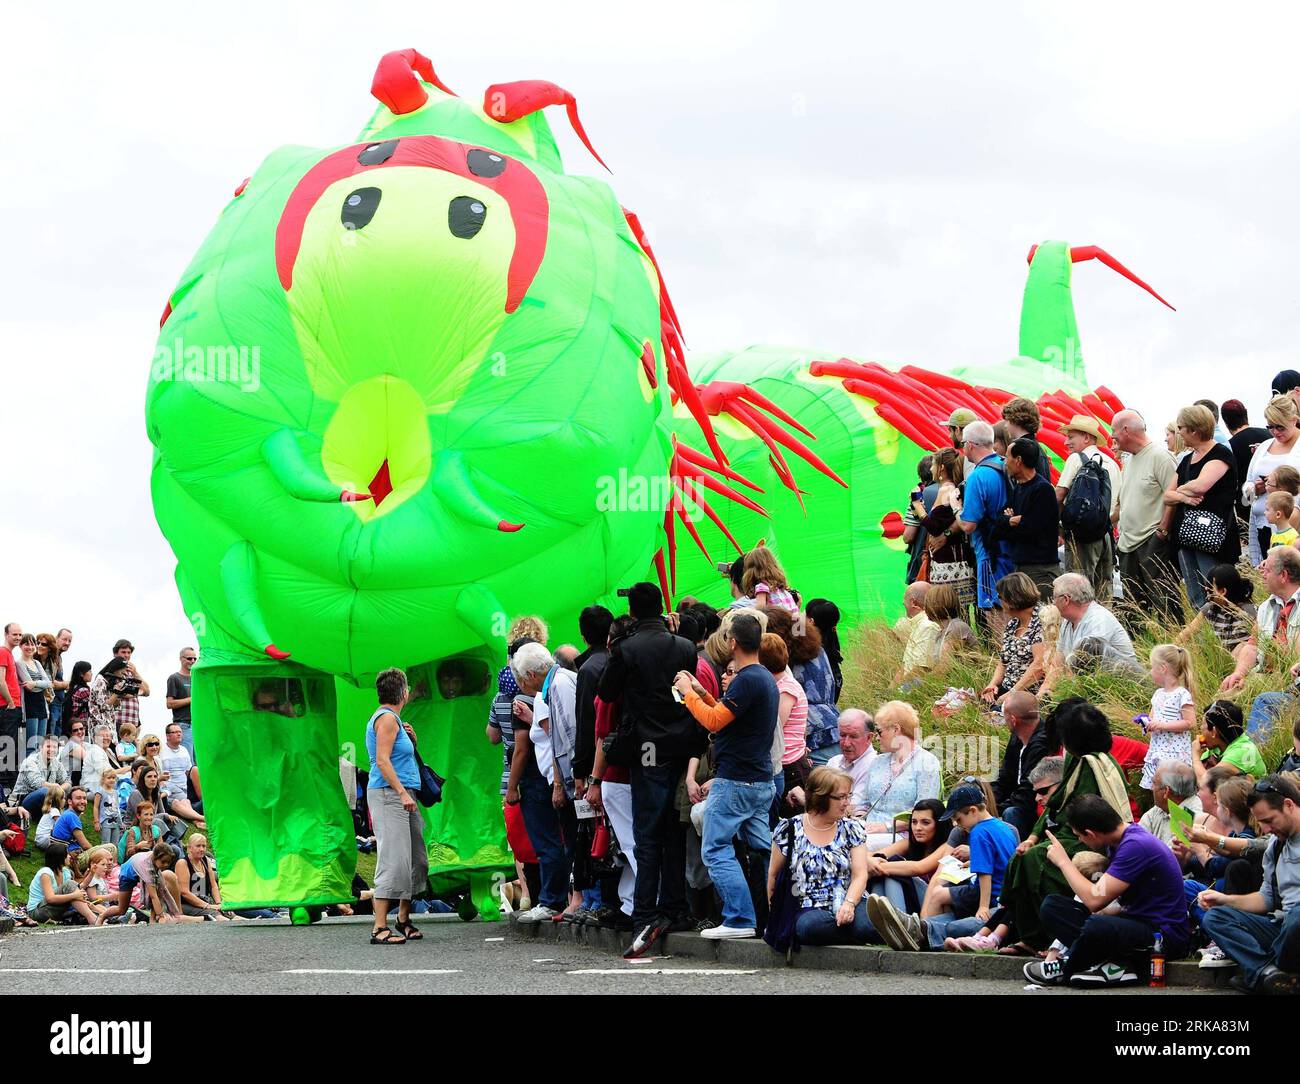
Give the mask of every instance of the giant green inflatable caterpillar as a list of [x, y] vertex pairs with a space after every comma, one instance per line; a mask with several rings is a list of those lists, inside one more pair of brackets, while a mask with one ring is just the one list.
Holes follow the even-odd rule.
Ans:
[[373, 674], [394, 664], [409, 670], [417, 694], [407, 711], [426, 760], [448, 776], [444, 800], [428, 817], [434, 888], [464, 887], [490, 917], [493, 876], [511, 875], [498, 798], [499, 752], [484, 741], [483, 722], [510, 615], [536, 611], [568, 630], [581, 607], [649, 574], [673, 592], [725, 600], [712, 559], [766, 537], [802, 591], [836, 599], [849, 622], [895, 607], [904, 563], [896, 514], [922, 452], [947, 441], [938, 421], [959, 404], [989, 419], [1013, 392], [1037, 397], [1047, 424], [1086, 411], [1108, 422], [1119, 400], [1086, 390], [1069, 290], [1072, 259], [1107, 255], [1049, 242], [1032, 251], [1017, 359], [951, 377], [806, 351], [764, 348], [686, 362], [677, 316], [641, 227], [600, 180], [565, 174], [542, 108], [562, 104], [587, 147], [572, 95], [547, 82], [491, 86], [481, 109], [447, 90], [424, 57], [411, 50], [383, 57], [372, 90], [382, 103], [355, 143], [327, 150], [288, 147], [273, 153], [237, 191], [167, 302], [146, 401], [156, 516], [178, 559], [177, 586], [203, 650], [193, 681], [193, 719], [205, 797], [228, 905], [320, 905], [349, 898], [356, 848], [339, 775], [339, 752], [354, 761], [373, 702]]

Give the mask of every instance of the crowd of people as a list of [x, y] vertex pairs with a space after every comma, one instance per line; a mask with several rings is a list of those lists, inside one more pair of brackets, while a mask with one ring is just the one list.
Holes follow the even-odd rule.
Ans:
[[[1032, 983], [1108, 986], [1145, 980], [1152, 957], [1174, 960], [1200, 952], [1202, 967], [1237, 967], [1233, 982], [1246, 991], [1297, 992], [1300, 976], [1300, 722], [1280, 763], [1267, 764], [1260, 744], [1296, 713], [1295, 692], [1270, 692], [1236, 703], [1251, 674], [1284, 668], [1300, 679], [1296, 492], [1300, 489], [1300, 373], [1281, 373], [1265, 413], [1267, 430], [1252, 430], [1240, 401], [1184, 407], [1161, 447], [1136, 410], [1116, 412], [1107, 434], [1082, 414], [1064, 427], [1071, 454], [1058, 474], [1037, 442], [1039, 412], [1027, 399], [1010, 400], [997, 427], [959, 410], [947, 419], [954, 445], [923, 459], [905, 523], [909, 560], [892, 697], [874, 705], [846, 705], [836, 604], [802, 597], [771, 549], [759, 543], [728, 568], [732, 602], [721, 609], [687, 597], [669, 612], [659, 587], [643, 581], [625, 591], [627, 614], [591, 604], [577, 616], [582, 645], [552, 645], [545, 620], [527, 615], [512, 622], [485, 738], [502, 747], [501, 810], [518, 877], [501, 894], [518, 921], [593, 924], [632, 934], [625, 956], [637, 959], [677, 931], [712, 939], [764, 938], [774, 946], [881, 943], [897, 950], [1022, 954]], [[64, 671], [73, 634], [29, 636], [11, 622], [0, 650], [0, 734], [29, 744], [18, 770], [1, 775], [9, 837], [29, 835], [46, 856], [24, 907], [4, 901], [18, 921], [200, 921], [222, 915], [215, 860], [208, 850], [188, 717], [191, 648], [168, 683], [166, 740], [140, 735], [138, 700], [150, 694], [123, 640], [100, 672], [81, 661]], [[418, 794], [426, 783], [413, 729], [400, 716], [412, 693], [401, 669], [376, 677], [377, 707], [366, 728], [366, 814], [377, 852], [371, 942], [392, 945], [422, 937], [410, 914], [429, 881]], [[930, 710], [938, 722], [970, 705], [1007, 734], [999, 768], [987, 778], [953, 773], [924, 742], [913, 692], [956, 657], [987, 658], [987, 684], [949, 691]], [[1136, 717], [1145, 741], [1116, 734], [1099, 706], [1060, 691], [1072, 676], [1104, 669], [1150, 684], [1150, 709]], [[1225, 676], [1196, 674], [1189, 646], [1212, 637], [1232, 661]], [[1182, 628], [1171, 642], [1136, 648], [1148, 615]], [[1268, 597], [1254, 606], [1256, 578]]]

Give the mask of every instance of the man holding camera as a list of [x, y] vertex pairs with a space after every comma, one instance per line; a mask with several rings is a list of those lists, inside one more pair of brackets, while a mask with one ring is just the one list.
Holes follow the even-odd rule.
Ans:
[[118, 691], [118, 702], [115, 709], [114, 726], [119, 734], [123, 725], [129, 722], [139, 730], [140, 724], [140, 711], [138, 698], [150, 695], [149, 685], [140, 676], [131, 660], [135, 648], [128, 639], [120, 639], [114, 644], [113, 655], [121, 659], [128, 665], [118, 673], [119, 678], [124, 680], [124, 686]]
[[673, 678], [680, 670], [696, 671], [696, 645], [672, 632], [664, 619], [662, 594], [656, 585], [643, 581], [626, 590], [630, 612], [638, 624], [628, 637], [611, 645], [610, 656], [597, 690], [599, 697], [612, 704], [622, 698], [623, 728], [631, 728], [629, 757], [636, 876], [633, 909], [634, 939], [624, 957], [638, 958], [671, 929], [691, 930], [686, 897], [684, 827], [675, 806], [676, 790], [689, 758], [703, 749], [703, 735], [673, 692]]

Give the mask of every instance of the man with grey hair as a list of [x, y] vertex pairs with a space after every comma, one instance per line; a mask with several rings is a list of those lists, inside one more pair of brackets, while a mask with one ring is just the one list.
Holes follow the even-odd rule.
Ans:
[[1063, 774], [1064, 756], [1050, 756], [1042, 759], [1029, 774], [1028, 780], [1032, 787], [1038, 803], [1045, 803], [1060, 784]]
[[1167, 618], [1171, 601], [1179, 596], [1177, 591], [1168, 589], [1176, 581], [1168, 556], [1169, 550], [1168, 537], [1175, 506], [1164, 504], [1163, 494], [1172, 485], [1176, 470], [1175, 460], [1165, 447], [1150, 440], [1145, 421], [1137, 411], [1126, 409], [1117, 413], [1112, 420], [1112, 440], [1115, 447], [1128, 456], [1119, 477], [1118, 505], [1113, 518], [1119, 529], [1118, 562], [1125, 600], [1134, 604], [1135, 610], [1155, 610]]
[[849, 708], [840, 713], [837, 724], [840, 737], [840, 753], [830, 758], [826, 766], [848, 774], [853, 780], [850, 805], [850, 815], [867, 806], [866, 795], [868, 771], [876, 753], [871, 741], [873, 722], [872, 716], [859, 708]]
[[572, 802], [573, 782], [570, 764], [576, 733], [575, 699], [576, 674], [558, 665], [543, 645], [530, 642], [519, 647], [510, 662], [519, 692], [534, 699], [531, 708], [517, 699], [513, 706], [515, 730], [527, 729], [529, 742], [516, 742], [516, 757], [512, 766], [506, 801], [514, 794], [520, 806], [528, 836], [538, 856], [541, 880], [540, 898], [534, 907], [516, 917], [522, 923], [549, 921], [564, 910], [568, 902], [576, 836], [576, 816]]
[[1153, 777], [1152, 795], [1155, 805], [1142, 816], [1139, 822], [1142, 827], [1172, 848], [1174, 844], [1170, 815], [1168, 809], [1170, 802], [1177, 804], [1189, 813], [1195, 815], [1203, 811], [1197, 792], [1197, 781], [1192, 765], [1176, 760], [1162, 760], [1158, 765]]
[[1003, 459], [993, 451], [993, 428], [988, 422], [978, 420], [968, 424], [963, 431], [962, 448], [968, 464], [962, 510], [950, 533], [960, 530], [970, 535], [976, 558], [977, 606], [981, 612], [995, 610], [998, 604], [995, 584], [1004, 576], [1015, 570], [1008, 545], [994, 534], [1004, 510], [1012, 503]]
[[1053, 585], [1053, 599], [1062, 618], [1057, 650], [1039, 696], [1043, 696], [1067, 670], [1077, 670], [1089, 665], [1143, 672], [1130, 638], [1112, 612], [1096, 600], [1088, 577], [1078, 572], [1068, 572], [1057, 578]]

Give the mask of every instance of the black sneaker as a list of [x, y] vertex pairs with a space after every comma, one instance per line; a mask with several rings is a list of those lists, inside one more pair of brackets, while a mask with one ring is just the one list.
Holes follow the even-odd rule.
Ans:
[[668, 932], [695, 932], [697, 924], [695, 919], [688, 915], [684, 915], [674, 918], [668, 922], [667, 928]]
[[1035, 959], [1025, 964], [1022, 970], [1025, 977], [1029, 982], [1039, 986], [1046, 986], [1057, 985], [1063, 982], [1062, 965], [1059, 959], [1053, 960], [1047, 960]]
[[1099, 987], [1133, 985], [1140, 981], [1139, 975], [1119, 964], [1110, 962], [1104, 962], [1074, 974], [1069, 978], [1069, 985], [1077, 987]]
[[646, 953], [652, 946], [669, 932], [669, 925], [663, 919], [656, 919], [641, 928], [623, 954], [623, 959], [637, 959]]

